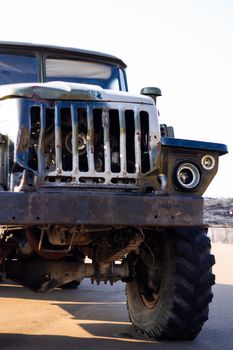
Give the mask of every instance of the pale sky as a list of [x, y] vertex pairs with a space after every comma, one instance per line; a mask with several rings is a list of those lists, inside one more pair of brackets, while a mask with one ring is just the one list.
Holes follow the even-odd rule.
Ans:
[[65, 1], [53, 0], [42, 1], [20, 0], [1, 1], [0, 40], [17, 41], [66, 46], [106, 52], [117, 56], [127, 63], [127, 69], [129, 90], [134, 93], [146, 86], [156, 86], [161, 88], [163, 96], [159, 100], [158, 105], [161, 116], [160, 122], [174, 126], [176, 137], [213, 142], [226, 143], [230, 151], [229, 155], [221, 157], [219, 171], [216, 177], [205, 194], [209, 196], [233, 196], [233, 183], [232, 178], [233, 158], [232, 154], [233, 146], [233, 93], [232, 89], [233, 77], [233, 0], [223, 0], [112, 0], [69, 0]]

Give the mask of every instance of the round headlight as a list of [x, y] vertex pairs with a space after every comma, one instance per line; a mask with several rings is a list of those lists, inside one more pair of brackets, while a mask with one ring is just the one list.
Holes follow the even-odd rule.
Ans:
[[214, 168], [215, 164], [215, 158], [213, 156], [209, 155], [206, 155], [202, 157], [201, 161], [202, 167], [206, 170], [212, 170]]
[[200, 182], [200, 178], [201, 178], [199, 169], [193, 164], [191, 163], [184, 163], [179, 165], [175, 172], [175, 178], [177, 183], [180, 188], [188, 190], [191, 190], [198, 186]]

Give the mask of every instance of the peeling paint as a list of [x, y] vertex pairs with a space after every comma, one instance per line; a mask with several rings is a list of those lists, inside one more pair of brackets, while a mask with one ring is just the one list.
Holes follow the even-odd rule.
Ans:
[[18, 136], [17, 143], [16, 147], [17, 151], [22, 152], [26, 150], [28, 146], [30, 136], [30, 132], [27, 126], [23, 125], [21, 125], [18, 132]]
[[101, 86], [84, 84], [63, 82], [59, 81], [52, 81], [54, 82], [41, 83], [37, 83], [37, 85], [30, 83], [0, 85], [0, 100], [7, 99], [5, 98], [22, 97], [38, 100], [71, 100], [94, 101], [125, 102], [140, 104], [150, 105], [155, 107], [152, 99], [146, 96], [129, 94], [128, 92], [117, 91], [109, 90], [105, 90], [100, 87]]

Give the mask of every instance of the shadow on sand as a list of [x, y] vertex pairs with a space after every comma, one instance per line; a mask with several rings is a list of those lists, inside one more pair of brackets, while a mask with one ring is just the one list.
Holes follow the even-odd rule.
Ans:
[[12, 284], [4, 284], [0, 286], [0, 296], [3, 303], [5, 298], [11, 298], [37, 300], [46, 300], [51, 304], [59, 307], [70, 314], [75, 321], [76, 319], [79, 325], [93, 336], [85, 338], [73, 336], [41, 335], [9, 334], [4, 333], [0, 334], [0, 349], [8, 349], [12, 350], [17, 349], [40, 349], [57, 350], [64, 349], [71, 350], [75, 349], [96, 350], [100, 349], [105, 350], [115, 350], [119, 349], [124, 350], [148, 350], [152, 349], [163, 350], [175, 350], [179, 349], [202, 350], [218, 350], [221, 348], [225, 350], [233, 350], [233, 285], [218, 285], [214, 286], [214, 292], [215, 296], [210, 311], [210, 319], [205, 325], [203, 330], [194, 342], [161, 342], [153, 341], [137, 333], [129, 323], [125, 300], [124, 287], [120, 282], [112, 286], [91, 286], [89, 281], [84, 281], [77, 290], [58, 290], [48, 293], [34, 293], [23, 288]]

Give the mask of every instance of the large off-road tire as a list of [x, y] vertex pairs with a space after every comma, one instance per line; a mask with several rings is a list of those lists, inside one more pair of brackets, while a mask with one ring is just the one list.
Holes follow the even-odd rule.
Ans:
[[212, 299], [211, 287], [214, 283], [214, 276], [211, 271], [211, 268], [214, 263], [214, 258], [210, 253], [210, 242], [205, 230], [201, 228], [181, 228], [162, 232], [147, 232], [145, 243], [142, 244], [139, 254], [130, 253], [128, 259], [131, 266], [134, 266], [135, 272], [135, 277], [132, 281], [127, 283], [126, 288], [127, 303], [130, 319], [135, 328], [139, 331], [150, 337], [157, 339], [190, 340], [195, 338], [202, 328], [203, 324], [208, 318], [208, 306]]

